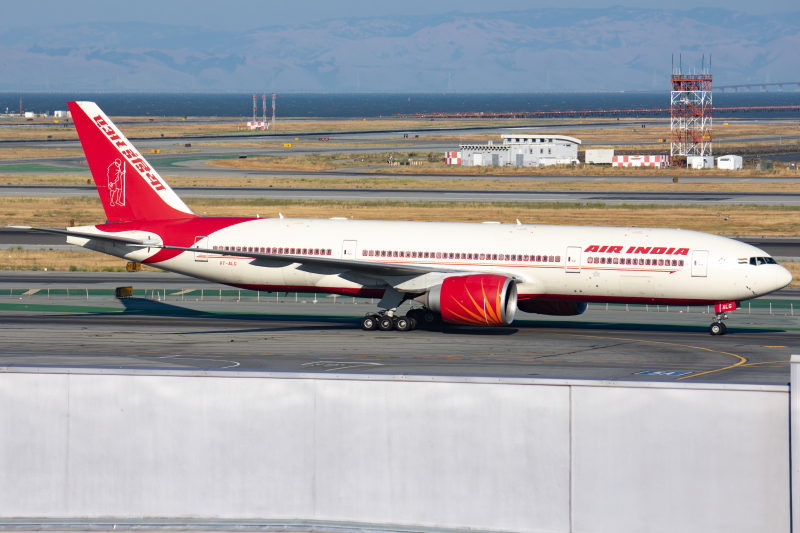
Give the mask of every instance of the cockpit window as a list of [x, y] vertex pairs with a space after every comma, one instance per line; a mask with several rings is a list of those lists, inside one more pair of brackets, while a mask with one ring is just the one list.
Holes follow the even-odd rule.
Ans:
[[755, 266], [767, 264], [778, 264], [773, 258], [769, 257], [750, 257], [749, 260], [749, 264]]

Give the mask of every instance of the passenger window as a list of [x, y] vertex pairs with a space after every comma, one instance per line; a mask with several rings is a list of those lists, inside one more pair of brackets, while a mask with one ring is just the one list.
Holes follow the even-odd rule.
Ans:
[[452, 253], [449, 254], [449, 259], [453, 259], [454, 258], [454, 254]]
[[424, 258], [429, 258], [429, 254], [428, 252], [424, 252]]
[[492, 254], [492, 260], [497, 260], [497, 256], [496, 254]]
[[416, 252], [412, 252], [412, 258], [416, 258], [417, 256]]
[[386, 252], [382, 250], [381, 253], [381, 257], [385, 257], [386, 253]]
[[393, 251], [393, 257], [398, 257], [398, 251]]
[[618, 258], [614, 258], [613, 260], [613, 264], [618, 264], [618, 260], [619, 262]]
[[331, 249], [327, 249], [327, 254], [328, 256], [332, 255], [332, 251]]
[[684, 266], [684, 262], [683, 260], [679, 260], [679, 266]]
[[528, 255], [524, 255], [524, 261], [528, 261], [529, 260], [529, 256]]
[[663, 259], [659, 259], [659, 266], [663, 266]]
[[646, 265], [650, 265], [651, 264], [651, 260], [650, 259], [646, 259]]
[[593, 259], [592, 257], [588, 257], [588, 263], [591, 263], [589, 264], [593, 263]]

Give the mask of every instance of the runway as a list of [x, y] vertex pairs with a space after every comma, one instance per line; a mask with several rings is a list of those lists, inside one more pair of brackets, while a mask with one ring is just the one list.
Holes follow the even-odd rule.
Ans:
[[[743, 204], [800, 206], [800, 193], [720, 192], [680, 192], [605, 191], [523, 190], [495, 189], [424, 189], [361, 188], [239, 187], [199, 187], [172, 187], [178, 195], [185, 198], [264, 198], [294, 200], [374, 201], [475, 202], [497, 202], [598, 203], [616, 205], [623, 204], [700, 205], [739, 205]], [[98, 194], [94, 185], [67, 186], [59, 185], [0, 185], [0, 196], [42, 197], [93, 197]]]
[[408, 332], [363, 332], [357, 319], [372, 306], [322, 304], [149, 301], [142, 298], [123, 301], [110, 300], [45, 302], [30, 300], [0, 300], [0, 365], [64, 365], [130, 367], [234, 368], [275, 371], [452, 374], [622, 380], [678, 380], [783, 384], [788, 382], [789, 355], [800, 349], [799, 317], [731, 313], [726, 337], [711, 337], [706, 330], [711, 317], [702, 312], [652, 312], [592, 309], [580, 317], [545, 317], [520, 313], [512, 327], [480, 329], [456, 327]]

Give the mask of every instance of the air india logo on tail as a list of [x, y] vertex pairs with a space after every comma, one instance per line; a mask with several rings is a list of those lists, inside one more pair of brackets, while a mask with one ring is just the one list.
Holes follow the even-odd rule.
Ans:
[[125, 163], [120, 159], [116, 159], [108, 168], [107, 174], [108, 178], [108, 186], [110, 197], [110, 206], [125, 206]]

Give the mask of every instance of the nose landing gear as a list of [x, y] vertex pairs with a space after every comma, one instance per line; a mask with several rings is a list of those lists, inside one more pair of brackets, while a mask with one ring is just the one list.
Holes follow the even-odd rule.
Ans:
[[711, 335], [725, 335], [727, 329], [725, 325], [722, 321], [729, 317], [725, 314], [717, 314], [714, 319], [713, 323], [709, 327], [709, 331]]

